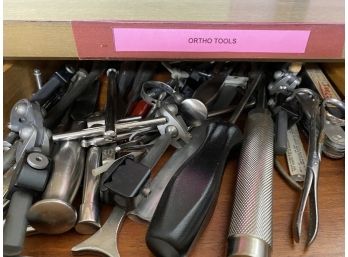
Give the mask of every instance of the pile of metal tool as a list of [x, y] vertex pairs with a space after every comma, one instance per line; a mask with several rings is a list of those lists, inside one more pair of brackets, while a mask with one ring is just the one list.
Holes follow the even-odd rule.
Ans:
[[[313, 242], [318, 231], [317, 190], [321, 152], [332, 158], [344, 157], [344, 104], [337, 95], [328, 98], [320, 95], [308, 73], [309, 69], [298, 64], [278, 63], [211, 62], [127, 62], [82, 63], [64, 67], [43, 83], [38, 70], [34, 72], [38, 88], [31, 98], [19, 100], [11, 110], [8, 135], [4, 140], [3, 150], [4, 162], [4, 256], [20, 256], [25, 236], [33, 233], [60, 234], [74, 228], [79, 233], [93, 235], [71, 249], [73, 253], [85, 252], [114, 257], [119, 256], [117, 249], [117, 235], [126, 216], [134, 220], [149, 223], [146, 239], [146, 244], [155, 256], [186, 256], [200, 232], [208, 222], [215, 207], [225, 167], [231, 152], [240, 153], [228, 241], [228, 256], [270, 256], [272, 241], [272, 190], [274, 154], [287, 154], [290, 174], [276, 161], [276, 167], [290, 184], [301, 191], [300, 205], [295, 218], [295, 240], [299, 240], [304, 209], [309, 196], [311, 212], [308, 243]], [[176, 150], [155, 176], [151, 176], [153, 169], [170, 145]], [[113, 210], [105, 223], [101, 226], [99, 216], [100, 204], [113, 204]], [[303, 129], [309, 140], [308, 155], [293, 147], [303, 148], [296, 125]], [[238, 116], [249, 109], [243, 133], [236, 124]], [[81, 187], [82, 200], [78, 209], [75, 198]]]

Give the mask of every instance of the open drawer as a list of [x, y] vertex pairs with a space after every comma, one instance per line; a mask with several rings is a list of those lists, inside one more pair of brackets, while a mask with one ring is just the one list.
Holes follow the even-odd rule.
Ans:
[[[318, 199], [319, 197], [319, 233], [313, 244], [305, 251], [305, 242], [308, 226], [308, 209], [305, 214], [304, 225], [302, 232], [303, 236], [300, 244], [294, 244], [292, 238], [292, 222], [300, 194], [289, 186], [274, 169], [273, 200], [273, 235], [272, 256], [314, 256], [318, 257], [337, 256], [344, 256], [344, 159], [334, 160], [323, 156], [320, 168]], [[190, 252], [189, 256], [212, 256], [221, 257], [226, 256], [227, 238], [233, 201], [238, 163], [238, 158], [234, 157], [229, 159], [224, 172], [222, 183], [216, 206], [212, 216], [206, 228], [201, 234]], [[7, 125], [11, 108], [19, 99], [28, 98], [36, 91], [36, 85], [32, 73], [34, 68], [40, 68], [44, 82], [59, 68], [68, 63], [76, 65], [76, 61], [50, 60], [5, 60], [4, 65], [4, 85], [3, 112], [4, 136], [8, 133]], [[44, 257], [54, 256], [59, 257], [73, 256], [70, 250], [73, 246], [88, 238], [90, 235], [80, 235], [73, 229], [62, 234], [56, 235], [46, 235], [38, 234], [27, 236], [22, 254], [23, 256]], [[122, 226], [117, 243], [121, 257], [146, 256], [153, 256], [146, 246], [145, 237], [148, 225], [135, 222], [127, 218]], [[344, 64], [325, 63], [321, 66], [340, 93], [344, 95]], [[156, 174], [173, 153], [175, 149], [169, 149], [154, 168]], [[101, 224], [105, 222], [113, 206], [103, 204], [100, 214]], [[102, 83], [98, 105], [99, 110], [103, 110], [106, 100], [106, 88]], [[81, 189], [73, 203], [78, 209], [81, 199]], [[282, 164], [286, 166], [286, 158], [279, 158]], [[161, 75], [157, 79], [168, 78]], [[86, 254], [85, 256], [95, 256]]]

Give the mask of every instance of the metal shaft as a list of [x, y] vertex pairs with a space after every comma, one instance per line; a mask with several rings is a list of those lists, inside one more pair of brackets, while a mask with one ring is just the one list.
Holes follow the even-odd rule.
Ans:
[[78, 233], [83, 234], [92, 234], [97, 231], [100, 227], [99, 212], [99, 190], [98, 192], [100, 176], [93, 176], [92, 171], [95, 168], [99, 167], [101, 163], [101, 148], [97, 147], [91, 147], [88, 151], [86, 159], [84, 179], [83, 188], [83, 196], [82, 203], [80, 206], [79, 218], [75, 229]]
[[16, 162], [16, 151], [20, 143], [19, 141], [15, 141], [15, 142], [8, 151], [3, 151], [3, 171], [4, 173], [12, 167]]
[[58, 151], [54, 157], [54, 168], [47, 186], [41, 201], [36, 202], [29, 210], [27, 217], [30, 224], [39, 232], [49, 234], [58, 234], [63, 233], [71, 229], [75, 225], [77, 218], [76, 209], [71, 205], [74, 199], [82, 179], [85, 159], [85, 151], [80, 146], [79, 142], [73, 141], [68, 141], [66, 142], [62, 142]]
[[115, 123], [115, 118], [116, 106], [115, 102], [117, 98], [117, 87], [116, 83], [117, 71], [114, 69], [108, 69], [107, 73], [108, 81], [107, 101], [106, 105], [105, 114], [105, 132], [104, 136], [108, 138], [113, 138], [116, 136]]
[[[105, 125], [105, 119], [99, 118], [100, 119], [88, 120], [87, 122], [87, 126], [88, 128], [92, 127], [96, 125]], [[143, 118], [140, 116], [131, 116], [126, 118], [117, 120], [116, 123], [121, 123], [130, 122], [139, 121]]]
[[42, 88], [43, 85], [42, 78], [41, 74], [42, 76], [40, 69], [36, 69], [38, 68], [34, 69], [33, 74], [34, 75], [38, 91], [39, 90]]
[[245, 133], [246, 136], [243, 143], [237, 177], [236, 188], [228, 239], [228, 257], [236, 256], [261, 257], [270, 257], [272, 241], [272, 192], [273, 170], [273, 123], [270, 112], [256, 112], [248, 115]]
[[[53, 141], [62, 141], [78, 139], [90, 137], [103, 135], [105, 130], [105, 126], [101, 126], [94, 128], [90, 128], [79, 131], [60, 134], [53, 135], [52, 137]], [[115, 127], [118, 132], [123, 132], [130, 131], [134, 129], [145, 127], [161, 125], [161, 124], [165, 124], [168, 120], [164, 117], [158, 117], [160, 118], [156, 118], [147, 120], [131, 122], [119, 123], [115, 123]]]

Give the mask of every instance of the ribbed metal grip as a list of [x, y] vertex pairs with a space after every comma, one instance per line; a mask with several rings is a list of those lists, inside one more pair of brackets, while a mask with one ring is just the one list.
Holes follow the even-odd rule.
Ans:
[[245, 136], [241, 153], [237, 177], [235, 197], [232, 210], [232, 214], [229, 232], [228, 252], [228, 256], [239, 256], [262, 257], [269, 256], [272, 243], [272, 191], [273, 169], [273, 122], [270, 113], [265, 111], [265, 113], [249, 113], [246, 125]]

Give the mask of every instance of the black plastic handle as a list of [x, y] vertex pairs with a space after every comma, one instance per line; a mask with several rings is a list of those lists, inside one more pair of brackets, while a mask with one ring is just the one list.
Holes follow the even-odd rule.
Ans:
[[125, 61], [121, 63], [120, 68], [117, 84], [118, 86], [117, 90], [118, 90], [117, 106], [116, 115], [117, 119], [120, 119], [126, 116], [126, 110], [127, 102], [128, 102], [127, 97], [136, 75], [137, 67], [137, 62], [133, 61]]
[[160, 200], [149, 227], [146, 237], [146, 242], [149, 248], [156, 256], [169, 257], [177, 257], [186, 255], [198, 234], [210, 218], [215, 206], [218, 195], [227, 158], [231, 149], [242, 141], [242, 135], [240, 131], [237, 127], [225, 122], [214, 122], [208, 126], [204, 142], [188, 161], [181, 166], [168, 184]]
[[26, 216], [27, 212], [31, 205], [33, 200], [33, 196], [27, 192], [18, 190], [13, 193], [7, 215], [6, 220], [4, 227], [3, 234], [3, 246], [4, 256], [19, 256], [22, 250], [26, 232], [27, 224], [27, 220]]
[[57, 125], [67, 109], [73, 104], [74, 100], [82, 94], [86, 88], [87, 88], [97, 80], [102, 73], [105, 67], [104, 63], [96, 63], [93, 68], [91, 72], [87, 75], [87, 77], [82, 79], [78, 81], [76, 86], [63, 96], [61, 100], [48, 112], [44, 124], [46, 128], [52, 129]]
[[100, 82], [101, 81], [97, 80], [89, 86], [74, 102], [72, 106], [71, 114], [70, 115], [73, 120], [84, 120], [94, 113], [97, 103], [99, 96]]
[[226, 74], [220, 74], [216, 76], [205, 82], [200, 86], [198, 88], [193, 94], [193, 98], [197, 99], [201, 101], [207, 106], [208, 110], [210, 110], [210, 107], [214, 104], [218, 97], [221, 89], [227, 76]]
[[149, 80], [154, 76], [158, 63], [156, 62], [150, 62], [146, 61], [141, 63], [133, 83], [132, 87], [129, 92], [128, 95], [128, 102], [126, 110], [126, 113], [129, 114], [134, 106], [134, 105], [136, 101], [139, 97], [141, 89], [143, 83]]
[[276, 117], [276, 133], [274, 147], [274, 151], [276, 155], [282, 155], [286, 153], [287, 147], [287, 140], [288, 120], [288, 116], [287, 111], [283, 110], [280, 110]]
[[41, 105], [43, 105], [50, 97], [55, 92], [61, 87], [67, 84], [75, 73], [75, 70], [70, 67], [67, 66], [57, 72], [54, 73], [49, 80], [45, 83], [41, 89], [32, 96], [31, 100], [32, 102], [36, 101], [37, 102]]

